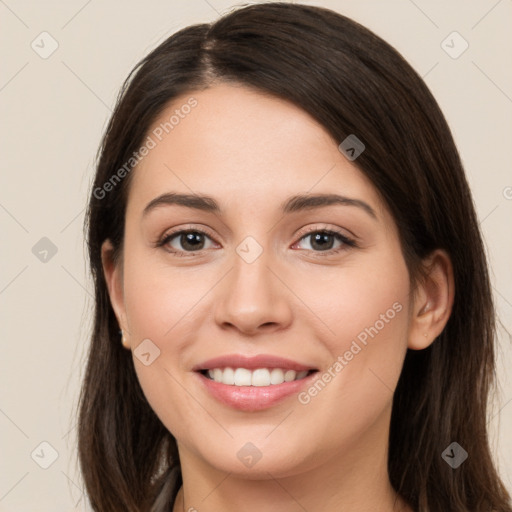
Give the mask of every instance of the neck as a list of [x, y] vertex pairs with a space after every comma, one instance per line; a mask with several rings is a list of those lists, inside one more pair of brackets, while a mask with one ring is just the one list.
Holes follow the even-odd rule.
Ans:
[[[316, 475], [309, 481], [304, 474], [301, 479], [270, 479], [270, 481], [252, 481], [237, 479], [231, 474], [224, 474], [218, 481], [209, 483], [207, 492], [205, 485], [192, 488], [186, 486], [179, 489], [173, 512], [217, 512], [221, 510], [227, 512], [243, 510], [249, 512], [259, 512], [263, 510], [270, 512], [294, 512], [308, 510], [321, 510], [325, 512], [341, 512], [345, 511], [372, 512], [376, 510], [383, 512], [412, 512], [411, 508], [394, 491], [388, 481], [382, 482], [373, 481], [371, 486], [365, 487], [368, 480], [355, 482], [351, 478], [344, 482], [331, 478], [327, 482]], [[348, 487], [352, 482], [357, 486]]]

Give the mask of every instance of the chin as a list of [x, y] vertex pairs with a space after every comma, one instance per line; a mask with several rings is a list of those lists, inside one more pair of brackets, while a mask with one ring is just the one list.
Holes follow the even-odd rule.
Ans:
[[[317, 466], [313, 461], [313, 456], [309, 461], [303, 449], [298, 446], [284, 447], [269, 443], [265, 446], [256, 442], [246, 441], [240, 442], [231, 442], [231, 446], [217, 446], [216, 450], [209, 449], [198, 453], [204, 461], [219, 471], [232, 474], [248, 480], [268, 480], [269, 474], [275, 478], [294, 476]], [[300, 452], [300, 457], [296, 456]]]

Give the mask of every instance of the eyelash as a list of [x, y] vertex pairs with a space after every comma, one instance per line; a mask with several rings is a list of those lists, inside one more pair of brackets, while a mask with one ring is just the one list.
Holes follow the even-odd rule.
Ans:
[[[299, 239], [292, 245], [295, 245], [311, 235], [320, 233], [333, 236], [343, 244], [336, 249], [331, 249], [323, 251], [308, 250], [321, 257], [336, 254], [349, 248], [357, 248], [358, 246], [355, 240], [350, 238], [338, 231], [330, 229], [318, 229], [318, 227], [314, 227], [309, 229], [304, 233], [302, 233]], [[216, 243], [210, 233], [202, 229], [194, 228], [173, 231], [163, 236], [156, 244], [157, 247], [164, 247], [173, 239], [179, 235], [191, 233], [198, 233], [206, 236], [211, 239]], [[207, 249], [205, 249], [198, 251], [182, 251], [174, 249], [170, 250], [166, 248], [168, 252], [178, 257], [192, 257], [200, 255]]]

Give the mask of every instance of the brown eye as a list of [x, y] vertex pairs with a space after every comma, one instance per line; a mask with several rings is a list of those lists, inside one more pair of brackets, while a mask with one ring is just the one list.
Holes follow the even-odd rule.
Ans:
[[204, 232], [200, 230], [182, 230], [167, 235], [158, 245], [163, 246], [172, 253], [189, 253], [198, 252], [209, 248], [213, 245], [210, 237]]
[[[342, 250], [348, 246], [353, 247], [355, 246], [355, 242], [340, 233], [328, 230], [318, 230], [309, 233], [302, 237], [298, 243], [304, 240], [310, 239], [310, 248], [306, 247], [305, 250], [312, 250], [316, 252], [335, 252]], [[334, 247], [337, 241], [338, 245]]]

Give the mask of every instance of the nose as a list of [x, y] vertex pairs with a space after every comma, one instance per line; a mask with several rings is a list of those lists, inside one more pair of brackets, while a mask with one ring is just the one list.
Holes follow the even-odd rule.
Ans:
[[292, 311], [290, 303], [290, 292], [282, 281], [286, 281], [279, 271], [279, 266], [269, 260], [265, 250], [255, 261], [249, 263], [235, 253], [232, 268], [217, 288], [217, 295], [215, 299], [215, 322], [224, 330], [229, 329], [238, 331], [246, 335], [255, 335], [263, 332], [268, 333], [284, 329], [289, 326], [292, 320]]

